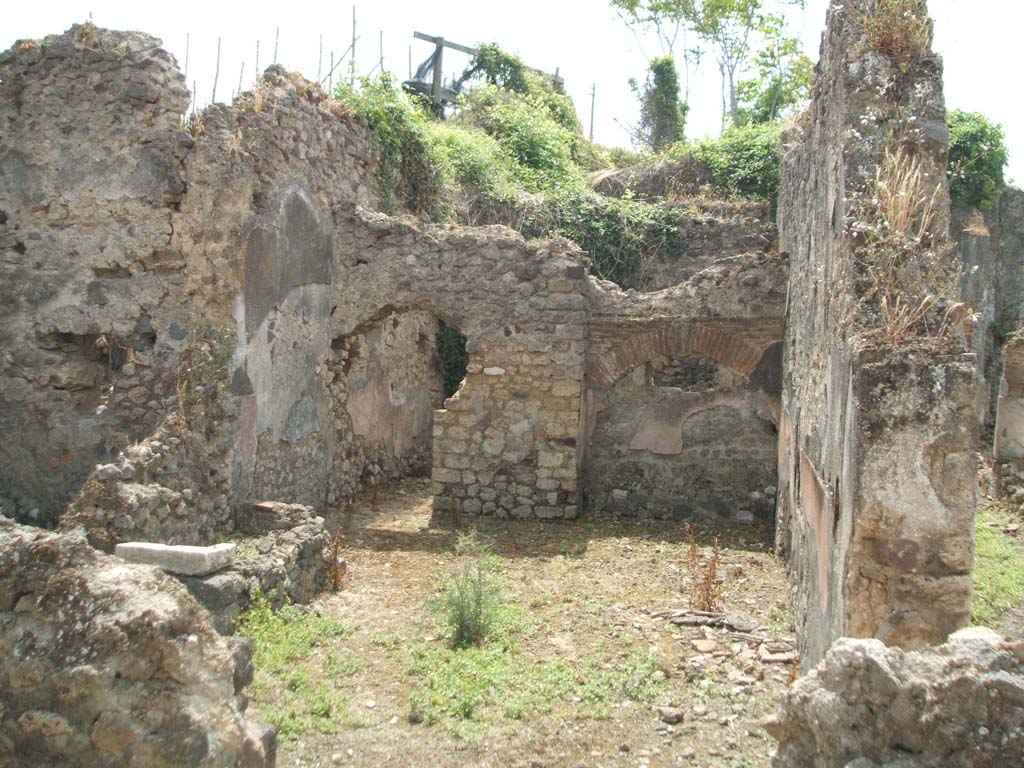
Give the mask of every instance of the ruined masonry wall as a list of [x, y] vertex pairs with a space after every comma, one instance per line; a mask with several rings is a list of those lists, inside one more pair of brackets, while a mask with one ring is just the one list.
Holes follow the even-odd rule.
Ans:
[[808, 116], [784, 141], [779, 211], [780, 249], [789, 254], [791, 264], [779, 444], [778, 550], [788, 559], [803, 664], [816, 665], [832, 641], [841, 636], [875, 637], [907, 649], [938, 641], [967, 622], [971, 592], [972, 528], [976, 497], [975, 460], [977, 381], [974, 357], [929, 345], [906, 345], [898, 352], [856, 334], [857, 292], [854, 280], [853, 237], [847, 228], [851, 201], [871, 180], [899, 116], [914, 129], [908, 138], [933, 179], [944, 179], [947, 143], [940, 60], [929, 53], [902, 68], [867, 47], [859, 19], [873, 10], [869, 0], [832, 4]]
[[[721, 258], [680, 286], [651, 294], [633, 294], [588, 277], [583, 253], [568, 242], [528, 242], [503, 226], [456, 230], [371, 213], [378, 203], [369, 133], [312, 85], [273, 66], [231, 106], [213, 105], [182, 128], [187, 92], [172, 59], [148, 35], [104, 31], [87, 24], [42, 41], [21, 43], [0, 58], [4, 98], [0, 103], [0, 243], [5, 286], [19, 286], [5, 301], [0, 425], [25, 439], [0, 446], [0, 493], [4, 509], [53, 521], [96, 463], [101, 466], [67, 521], [91, 527], [93, 540], [108, 548], [125, 537], [200, 543], [232, 528], [237, 510], [251, 501], [273, 500], [323, 508], [351, 501], [360, 486], [431, 463], [437, 511], [524, 517], [572, 518], [580, 514], [580, 477], [595, 412], [591, 407], [620, 376], [657, 355], [704, 354], [747, 375], [781, 334], [786, 262], [764, 251]], [[440, 318], [468, 336], [469, 369], [459, 393], [441, 404], [432, 329]]]

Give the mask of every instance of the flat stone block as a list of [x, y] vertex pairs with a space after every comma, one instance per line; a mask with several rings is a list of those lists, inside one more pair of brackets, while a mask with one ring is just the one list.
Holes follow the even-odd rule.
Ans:
[[188, 575], [203, 575], [213, 573], [230, 565], [234, 559], [237, 546], [233, 543], [224, 543], [207, 547], [178, 545], [168, 545], [144, 542], [127, 542], [116, 545], [114, 554], [130, 562], [157, 566], [172, 573]]

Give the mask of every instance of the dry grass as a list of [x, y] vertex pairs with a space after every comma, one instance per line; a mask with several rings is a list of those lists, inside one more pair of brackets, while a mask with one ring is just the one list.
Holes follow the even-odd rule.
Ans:
[[924, 0], [876, 0], [873, 11], [854, 17], [863, 27], [865, 40], [869, 49], [888, 57], [901, 71], [905, 71], [913, 61], [928, 55], [931, 48], [933, 31]]
[[328, 590], [336, 592], [342, 588], [344, 579], [344, 570], [341, 565], [342, 541], [342, 530], [339, 528], [332, 540], [331, 551], [331, 561], [328, 574], [328, 582], [327, 586]]
[[870, 280], [863, 294], [865, 301], [874, 306], [878, 322], [874, 331], [892, 346], [898, 346], [910, 339], [919, 337], [948, 338], [970, 313], [970, 307], [959, 300], [959, 267], [952, 254], [953, 247], [945, 233], [945, 220], [940, 217], [944, 188], [942, 180], [929, 173], [929, 166], [910, 148], [901, 144], [897, 150], [888, 150], [877, 169], [873, 183], [861, 198], [858, 227], [863, 243], [857, 250], [858, 264]]
[[884, 161], [876, 171], [875, 188], [878, 215], [890, 233], [902, 239], [918, 243], [930, 243], [934, 238], [934, 226], [936, 222], [936, 208], [941, 198], [943, 187], [942, 181], [931, 178], [919, 156], [902, 146], [895, 152], [887, 149]]

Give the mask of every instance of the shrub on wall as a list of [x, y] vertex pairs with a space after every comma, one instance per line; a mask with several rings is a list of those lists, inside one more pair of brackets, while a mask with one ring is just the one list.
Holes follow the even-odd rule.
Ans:
[[951, 198], [955, 205], [976, 206], [985, 209], [992, 207], [997, 201], [1005, 185], [1004, 170], [1008, 157], [1002, 127], [979, 113], [952, 110], [948, 116], [950, 138], [948, 172]]
[[370, 129], [378, 164], [377, 177], [385, 197], [384, 204], [387, 212], [394, 212], [403, 201], [412, 210], [438, 220], [446, 219], [444, 185], [441, 173], [442, 165], [435, 156], [427, 136], [429, 119], [422, 106], [397, 86], [388, 72], [373, 78], [363, 78], [357, 87], [341, 82], [335, 90], [335, 97], [350, 108], [356, 118], [366, 123]]
[[[715, 139], [706, 139], [695, 144], [690, 151], [711, 169], [716, 188], [725, 194], [769, 200], [774, 204], [777, 198], [779, 181], [779, 146], [781, 131], [781, 123], [770, 123], [731, 128]], [[673, 147], [672, 153], [678, 154], [686, 149]]]

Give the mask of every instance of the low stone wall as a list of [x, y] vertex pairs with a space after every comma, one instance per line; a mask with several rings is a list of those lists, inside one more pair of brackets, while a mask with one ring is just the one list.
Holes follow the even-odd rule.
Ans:
[[287, 603], [300, 604], [309, 602], [326, 588], [330, 571], [331, 541], [323, 520], [309, 507], [268, 502], [251, 505], [239, 511], [237, 526], [238, 534], [235, 562], [229, 567], [206, 576], [183, 576], [177, 577], [210, 613], [213, 626], [222, 634], [233, 634], [237, 617], [250, 604], [254, 589], [259, 589], [275, 609]]
[[154, 567], [132, 565], [93, 550], [80, 534], [47, 532], [0, 519], [0, 653], [10, 662], [0, 666], [0, 764], [22, 766], [113, 766], [117, 765], [233, 767], [274, 765], [275, 733], [245, 720], [243, 689], [253, 678], [248, 643], [218, 636], [207, 615], [180, 584]]
[[899, 766], [903, 768], [997, 768], [1024, 763], [1024, 643], [1007, 643], [988, 629], [966, 629], [953, 634], [945, 645], [913, 653], [887, 647], [877, 640], [840, 639], [814, 671], [796, 681], [784, 695], [778, 717], [767, 728], [780, 744], [772, 761], [773, 768], [810, 768]]

